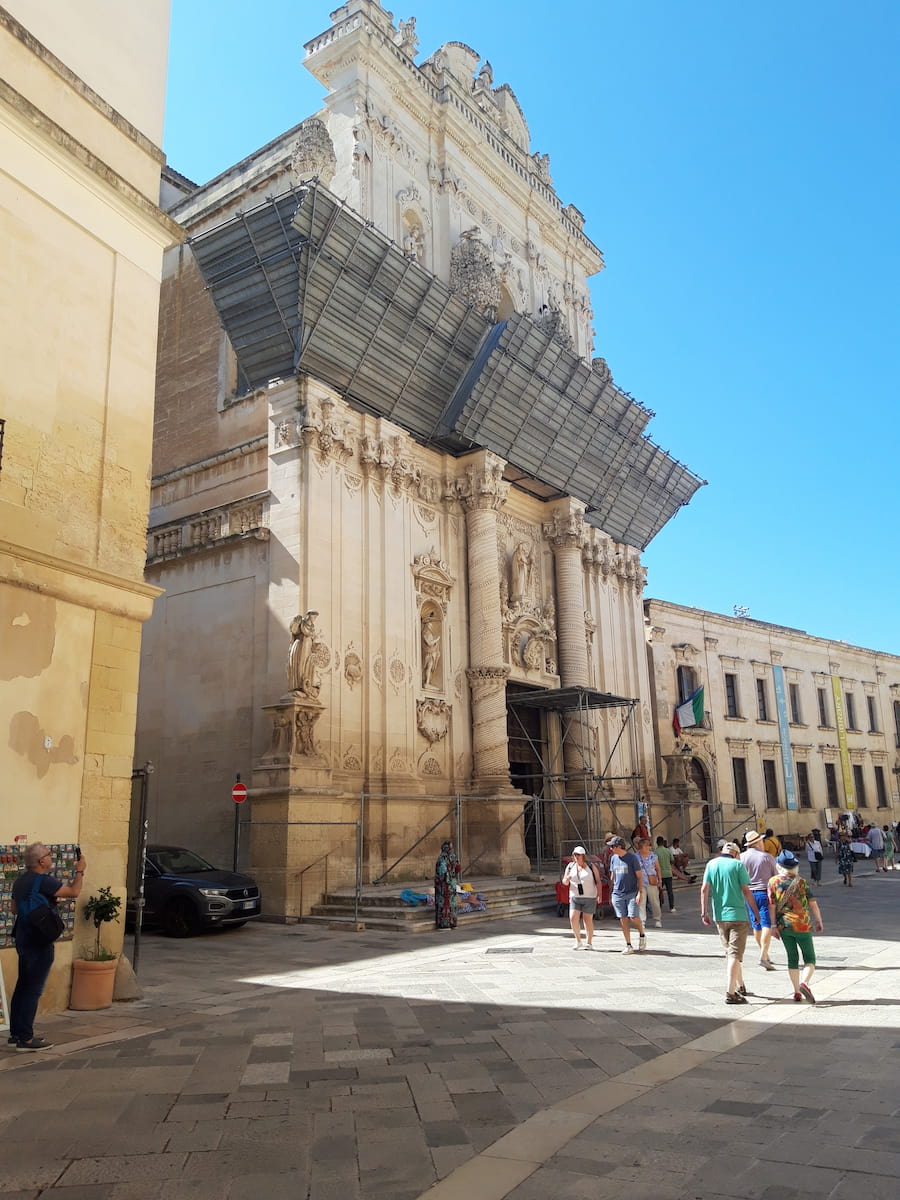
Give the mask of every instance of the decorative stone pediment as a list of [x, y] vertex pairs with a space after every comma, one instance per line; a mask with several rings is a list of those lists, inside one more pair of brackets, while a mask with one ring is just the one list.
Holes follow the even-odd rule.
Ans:
[[333, 143], [324, 122], [316, 117], [310, 117], [301, 123], [298, 130], [298, 137], [293, 150], [291, 162], [291, 171], [297, 183], [318, 178], [324, 187], [329, 188], [337, 168], [337, 162]]
[[415, 557], [412, 568], [416, 591], [417, 606], [420, 611], [426, 602], [433, 601], [437, 603], [443, 615], [446, 617], [451, 591], [456, 579], [450, 574], [447, 562], [441, 560], [436, 550], [432, 548], [427, 554], [420, 554]]
[[675, 661], [682, 663], [692, 663], [696, 660], [700, 653], [698, 648], [689, 643], [675, 644], [672, 648], [674, 653]]

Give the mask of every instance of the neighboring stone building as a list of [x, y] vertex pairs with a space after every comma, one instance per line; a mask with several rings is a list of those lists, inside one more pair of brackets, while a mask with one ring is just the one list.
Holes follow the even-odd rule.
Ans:
[[[5, 0], [0, 12], [0, 241], [2, 399], [0, 415], [0, 765], [4, 785], [0, 837], [7, 867], [14, 862], [15, 846], [39, 839], [56, 846], [81, 844], [89, 861], [88, 890], [106, 884], [121, 892], [125, 882], [141, 627], [157, 591], [144, 581], [159, 285], [163, 250], [181, 235], [158, 207], [169, 12], [168, 0], [129, 6], [98, 0], [69, 5], [42, 0]], [[44, 1001], [58, 1008], [68, 999], [70, 949], [63, 943]], [[14, 975], [14, 951], [0, 953], [4, 971]]]
[[[306, 65], [329, 90], [323, 109], [201, 188], [167, 171], [168, 210], [188, 231], [188, 243], [168, 255], [164, 275], [147, 580], [163, 590], [144, 639], [138, 752], [157, 763], [151, 832], [225, 860], [231, 855], [231, 784], [238, 771], [251, 786], [251, 865], [264, 883], [270, 913], [296, 915], [324, 884], [354, 878], [358, 818], [363, 879], [374, 879], [403, 854], [405, 874], [427, 871], [446, 825], [437, 822], [462, 794], [465, 854], [481, 871], [520, 872], [538, 852], [522, 792], [586, 802], [578, 811], [598, 835], [597, 796], [625, 804], [620, 820], [631, 827], [635, 800], [657, 789], [643, 625], [641, 550], [701, 482], [643, 436], [651, 414], [615, 386], [603, 359], [593, 359], [588, 277], [603, 266], [578, 210], [557, 199], [546, 155], [531, 153], [526, 122], [509, 85], [494, 86], [490, 66], [463, 43], [448, 43], [417, 66], [414, 21], [395, 24], [375, 0], [354, 0], [332, 14], [332, 27], [306, 46]], [[557, 802], [542, 812], [543, 850], [552, 854], [573, 825]], [[516, 707], [519, 693], [580, 687], [544, 709]]]
[[[894, 822], [900, 817], [897, 783], [900, 764], [900, 657], [809, 635], [802, 631], [743, 617], [730, 617], [652, 599], [645, 601], [651, 681], [655, 699], [658, 744], [673, 831], [686, 829], [698, 855], [719, 834], [742, 831], [757, 821], [780, 832], [804, 835], [855, 806], [862, 821]], [[705, 715], [701, 726], [684, 728], [677, 738], [673, 726], [674, 707], [703, 686]]]

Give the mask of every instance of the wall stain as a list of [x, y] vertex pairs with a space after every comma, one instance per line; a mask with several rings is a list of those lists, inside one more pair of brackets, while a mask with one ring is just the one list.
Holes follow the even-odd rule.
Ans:
[[36, 769], [37, 776], [40, 780], [46, 775], [52, 765], [60, 763], [71, 765], [78, 762], [72, 735], [65, 735], [49, 749], [45, 748], [46, 732], [35, 715], [26, 711], [20, 711], [12, 716], [9, 732], [9, 746], [12, 751], [27, 759]]
[[0, 589], [0, 680], [37, 677], [50, 665], [55, 645], [57, 614], [57, 603], [55, 599], [18, 588]]

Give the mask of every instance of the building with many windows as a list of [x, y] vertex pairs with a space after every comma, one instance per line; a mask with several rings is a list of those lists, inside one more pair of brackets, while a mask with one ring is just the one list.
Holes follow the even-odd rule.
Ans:
[[[822, 828], [840, 813], [855, 809], [863, 821], [890, 822], [900, 817], [900, 658], [742, 616], [730, 617], [649, 598], [644, 602], [659, 754], [668, 769], [668, 801], [690, 806], [691, 840], [697, 850], [721, 835], [758, 823], [780, 832], [805, 834], [813, 825]], [[699, 725], [687, 725], [677, 735], [673, 726], [674, 710], [703, 687], [703, 714]]]

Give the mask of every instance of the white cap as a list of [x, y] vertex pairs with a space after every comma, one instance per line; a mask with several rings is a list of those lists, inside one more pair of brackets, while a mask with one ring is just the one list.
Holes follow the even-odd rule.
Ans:
[[586, 857], [587, 852], [584, 847], [579, 845], [574, 848], [572, 852], [573, 855], [585, 855]]

